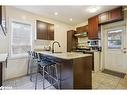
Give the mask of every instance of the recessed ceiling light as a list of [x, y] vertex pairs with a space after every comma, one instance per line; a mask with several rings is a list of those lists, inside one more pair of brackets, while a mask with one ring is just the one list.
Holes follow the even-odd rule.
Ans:
[[99, 5], [98, 7], [94, 6], [89, 8], [88, 7], [88, 11], [91, 13], [94, 13], [98, 11], [100, 9]]
[[71, 18], [68, 20], [72, 21], [74, 19]]
[[59, 12], [54, 12], [54, 16], [55, 14], [57, 17], [58, 13]]

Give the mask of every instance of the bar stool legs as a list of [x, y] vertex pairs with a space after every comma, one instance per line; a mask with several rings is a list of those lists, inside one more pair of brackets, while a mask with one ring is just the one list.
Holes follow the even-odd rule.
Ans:
[[44, 79], [45, 81], [45, 71], [44, 70], [45, 68], [43, 66], [43, 89], [45, 89], [44, 85], [45, 87]]
[[[58, 89], [60, 89], [60, 85], [58, 73], [57, 66], [55, 63], [54, 65], [51, 65], [54, 67], [55, 71], [56, 78], [55, 78], [51, 75], [49, 75], [51, 74], [47, 72], [51, 72], [51, 66], [48, 66], [44, 67], [46, 66], [41, 67], [41, 69], [43, 73], [42, 74], [42, 78], [43, 76], [42, 81], [43, 89], [45, 89], [52, 86], [57, 83]], [[50, 85], [46, 87], [45, 86], [45, 75], [47, 75], [51, 78], [55, 80], [55, 83], [53, 83]], [[39, 65], [38, 68], [38, 72], [36, 74], [35, 89], [36, 91], [37, 88], [37, 84], [39, 72]], [[45, 69], [46, 67], [48, 71], [45, 71]]]
[[36, 75], [35, 86], [35, 91], [37, 88], [37, 83], [39, 70], [39, 65], [37, 71]]
[[56, 73], [55, 71], [56, 75], [56, 77], [58, 84], [57, 82], [58, 88], [59, 89], [60, 89], [60, 85], [58, 72], [57, 68], [57, 64], [55, 64], [55, 69]]

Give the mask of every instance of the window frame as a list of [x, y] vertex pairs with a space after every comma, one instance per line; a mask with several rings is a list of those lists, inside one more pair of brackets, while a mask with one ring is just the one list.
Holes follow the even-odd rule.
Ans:
[[10, 49], [9, 52], [10, 50], [9, 56], [10, 54], [10, 57], [15, 58], [19, 57], [17, 58], [22, 57], [27, 57], [27, 53], [15, 54], [13, 54], [12, 47], [13, 43], [12, 45], [13, 41], [13, 22], [21, 23], [22, 24], [26, 24], [30, 25], [30, 28], [31, 32], [30, 30], [31, 34], [30, 32], [31, 36], [30, 39], [31, 37], [30, 43], [31, 49], [32, 51], [33, 41], [32, 36], [33, 38], [33, 33], [32, 24], [30, 22], [18, 20], [12, 19], [10, 22], [10, 31], [11, 29], [10, 36], [10, 43], [9, 47], [10, 45]]
[[[110, 40], [107, 38], [107, 42], [111, 41], [109, 42], [114, 41], [120, 41], [121, 43], [120, 47], [109, 47], [109, 45], [107, 45], [108, 47], [108, 49], [121, 49], [122, 47], [122, 38], [119, 40]], [[109, 30], [107, 35], [108, 35], [110, 34], [108, 33], [112, 31], [123, 30], [121, 32], [121, 36], [124, 36], [122, 35], [124, 31], [123, 29], [112, 29], [114, 30]], [[108, 36], [106, 36], [108, 37], [110, 36]]]

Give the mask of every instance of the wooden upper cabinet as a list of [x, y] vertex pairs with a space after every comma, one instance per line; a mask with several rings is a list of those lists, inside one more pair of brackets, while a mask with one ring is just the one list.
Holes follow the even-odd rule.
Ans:
[[48, 28], [48, 24], [44, 22], [37, 20], [37, 24], [36, 22], [37, 28], [37, 39], [43, 40], [47, 40], [47, 34]]
[[88, 32], [88, 25], [85, 26], [77, 27], [76, 30], [78, 33], [83, 32]]
[[115, 9], [111, 11], [110, 11], [109, 15], [109, 19], [112, 21], [118, 20], [122, 20], [123, 18], [123, 14], [122, 7], [120, 7]]
[[74, 35], [76, 31], [72, 30], [68, 30], [70, 31], [67, 31], [67, 52], [70, 52], [76, 49], [77, 48], [77, 44], [78, 40], [77, 37], [74, 36]]
[[109, 12], [106, 12], [99, 15], [99, 23], [104, 23], [108, 21], [109, 19]]
[[37, 29], [36, 27], [37, 31], [37, 39], [42, 40], [54, 40], [54, 24], [50, 24], [42, 21], [37, 20], [36, 23], [36, 25]]
[[98, 26], [99, 23], [99, 19], [98, 16], [94, 16], [94, 17], [88, 19], [88, 38], [91, 39], [98, 39], [99, 24]]
[[99, 15], [99, 24], [105, 24], [118, 21], [123, 20], [124, 16], [123, 15], [122, 7], [117, 7], [119, 8], [116, 8], [112, 10], [105, 12]]

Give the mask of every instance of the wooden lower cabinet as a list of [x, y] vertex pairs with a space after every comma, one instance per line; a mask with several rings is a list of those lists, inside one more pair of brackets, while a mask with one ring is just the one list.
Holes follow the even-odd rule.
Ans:
[[[57, 62], [58, 75], [60, 83], [60, 89], [92, 89], [92, 56], [78, 58], [70, 60], [66, 60], [54, 57], [49, 56], [51, 57], [50, 58], [56, 62]], [[53, 67], [50, 68], [51, 72], [51, 75], [54, 77], [56, 77], [55, 68]], [[56, 82], [52, 79], [48, 77], [44, 77], [48, 80], [49, 83], [53, 83]], [[58, 85], [57, 84], [53, 85], [58, 89]]]
[[68, 78], [64, 80], [60, 81], [60, 89], [66, 89], [64, 90], [69, 89], [73, 89], [73, 80], [71, 76], [70, 78]]

